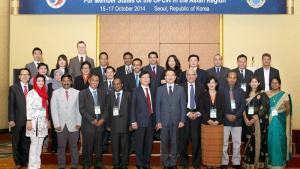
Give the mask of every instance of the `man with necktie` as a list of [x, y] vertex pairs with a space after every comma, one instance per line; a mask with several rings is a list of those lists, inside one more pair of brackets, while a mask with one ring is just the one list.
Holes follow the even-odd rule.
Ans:
[[92, 70], [91, 72], [99, 75], [100, 77], [100, 84], [106, 81], [105, 71], [108, 65], [108, 54], [105, 52], [101, 52], [99, 55], [99, 61], [100, 65], [97, 67], [93, 69]]
[[121, 78], [121, 79], [125, 84], [126, 76], [127, 75], [129, 74], [132, 73], [132, 63], [133, 57], [132, 53], [128, 52], [125, 52], [123, 55], [124, 65], [117, 68], [116, 73], [116, 77]]
[[135, 88], [139, 87], [140, 83], [140, 79], [139, 76], [141, 72], [142, 64], [142, 60], [139, 58], [135, 58], [132, 63], [133, 67], [133, 72], [127, 75], [126, 76], [126, 80], [124, 84], [124, 89], [129, 92], [132, 92], [134, 88]]
[[243, 54], [242, 54], [237, 57], [237, 61], [238, 67], [234, 69], [233, 69], [237, 74], [237, 85], [241, 88], [242, 88], [244, 92], [248, 91], [247, 87], [249, 83], [252, 76], [253, 76], [253, 72], [251, 70], [247, 69], [247, 56]]
[[225, 67], [221, 64], [223, 64], [223, 58], [220, 54], [216, 54], [213, 59], [214, 63], [214, 67], [208, 69], [207, 72], [208, 72], [210, 76], [212, 76], [216, 77], [218, 81], [220, 86], [226, 85], [227, 84], [226, 80], [227, 74], [228, 73], [230, 69], [226, 67]]
[[32, 52], [33, 60], [34, 58], [33, 62], [26, 64], [25, 68], [26, 66], [27, 70], [28, 68], [30, 72], [32, 77], [36, 76], [38, 73], [38, 64], [41, 63], [42, 57], [43, 52], [42, 51], [39, 47], [35, 47]]

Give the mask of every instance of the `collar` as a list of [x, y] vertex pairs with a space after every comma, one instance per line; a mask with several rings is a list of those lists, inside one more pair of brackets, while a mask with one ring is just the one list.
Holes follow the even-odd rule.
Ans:
[[82, 58], [83, 56], [84, 61], [86, 57], [86, 54], [82, 55], [78, 54], [79, 61], [81, 56]]
[[188, 86], [192, 85], [195, 86], [195, 82], [192, 83], [188, 82]]
[[97, 89], [90, 88], [92, 87], [90, 86], [89, 85], [89, 89], [92, 94], [93, 94], [94, 91], [98, 92], [97, 91]]
[[123, 90], [118, 91], [120, 92], [115, 91], [115, 96], [117, 96], [117, 93], [120, 93], [120, 97], [123, 93]]
[[173, 90], [174, 84], [175, 83], [167, 83], [167, 87], [168, 89], [170, 85], [171, 86]]
[[24, 83], [20, 81], [21, 87], [24, 88], [24, 86], [27, 86], [28, 89], [28, 84], [29, 83], [25, 84]]
[[144, 91], [146, 87], [147, 88], [148, 88], [149, 91], [150, 87], [148, 86], [141, 85], [141, 86], [143, 89]]

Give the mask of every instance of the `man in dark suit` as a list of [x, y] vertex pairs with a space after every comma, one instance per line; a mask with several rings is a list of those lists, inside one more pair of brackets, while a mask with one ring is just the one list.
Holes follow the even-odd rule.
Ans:
[[106, 81], [105, 71], [108, 65], [108, 54], [106, 52], [102, 52], [99, 54], [99, 58], [100, 66], [97, 67], [91, 70], [93, 71], [90, 72], [98, 74], [100, 77], [100, 84]]
[[202, 107], [200, 104], [204, 102], [200, 99], [204, 92], [204, 87], [200, 84], [196, 84], [196, 80], [197, 76], [196, 71], [190, 67], [186, 72], [187, 83], [183, 84], [184, 89], [187, 100], [186, 104], [186, 108], [185, 125], [183, 128], [179, 129], [179, 144], [178, 144], [180, 159], [181, 164], [184, 169], [188, 169], [188, 147], [190, 140], [192, 144], [192, 164], [195, 169], [200, 169], [201, 161], [201, 142], [200, 138], [201, 134], [201, 112], [203, 112]]
[[116, 77], [121, 78], [121, 80], [125, 83], [126, 78], [125, 80], [126, 75], [132, 73], [132, 63], [133, 57], [132, 53], [128, 52], [125, 52], [123, 55], [124, 65], [117, 68], [116, 73]]
[[110, 93], [107, 99], [108, 105], [107, 103], [108, 109], [108, 129], [111, 131], [112, 143], [113, 169], [127, 169], [129, 152], [128, 153], [129, 147], [129, 138], [130, 116], [130, 103], [131, 101], [129, 92], [123, 91], [123, 83], [120, 78], [116, 78], [113, 82], [115, 92]]
[[207, 71], [209, 74], [210, 75], [216, 77], [218, 81], [220, 86], [226, 85], [227, 84], [226, 80], [227, 74], [230, 70], [229, 68], [225, 67], [222, 65], [223, 61], [223, 59], [221, 55], [220, 54], [216, 54], [214, 57], [214, 67], [208, 69]]
[[106, 103], [106, 99], [105, 101], [106, 96], [104, 92], [99, 90], [97, 87], [100, 80], [99, 76], [95, 74], [91, 74], [89, 80], [89, 84], [90, 84], [89, 88], [82, 90], [79, 94], [79, 110], [82, 117], [82, 123], [81, 125], [83, 145], [82, 154], [83, 158], [82, 161], [83, 169], [88, 169], [91, 167], [93, 159], [93, 152], [95, 155], [95, 159], [94, 163], [95, 169], [103, 169], [105, 168], [102, 163], [102, 133], [104, 129], [104, 124], [107, 120]]
[[270, 89], [270, 84], [271, 84], [270, 80], [274, 77], [280, 77], [280, 74], [278, 69], [271, 67], [271, 55], [269, 53], [265, 53], [262, 55], [262, 59], [263, 67], [260, 68], [255, 71], [254, 75], [260, 80], [260, 84], [262, 88], [262, 90], [267, 91], [271, 90]]
[[26, 68], [22, 68], [24, 69], [20, 69], [20, 73], [19, 76], [20, 82], [17, 83], [13, 85], [9, 88], [9, 93], [8, 116], [9, 128], [11, 129], [12, 139], [12, 144], [14, 161], [17, 169], [21, 168], [21, 166], [26, 166], [28, 162], [29, 148], [29, 142], [30, 144], [29, 138], [25, 136], [26, 130], [26, 98], [28, 91], [32, 89], [32, 86], [28, 84], [30, 77], [30, 71]]
[[38, 65], [41, 61], [42, 57], [42, 53], [43, 54], [41, 49], [37, 47], [35, 47], [32, 52], [32, 54], [34, 61], [30, 63], [26, 64], [25, 68], [26, 66], [27, 70], [28, 68], [30, 72], [32, 77], [36, 76], [38, 73]]
[[136, 130], [135, 132], [137, 140], [136, 143], [136, 161], [137, 169], [150, 169], [150, 160], [152, 149], [153, 138], [154, 128], [155, 121], [154, 114], [153, 92], [149, 85], [150, 83], [150, 72], [142, 71], [140, 75], [140, 81], [141, 85], [133, 90], [132, 94], [131, 111], [131, 116], [130, 120], [131, 122], [132, 128]]
[[[166, 79], [166, 84], [162, 86], [158, 87], [157, 91], [156, 100], [156, 118], [157, 126], [156, 124], [157, 129], [161, 129], [161, 157], [164, 167], [167, 168], [176, 169], [177, 153], [177, 148], [178, 144], [177, 143], [178, 129], [184, 127], [185, 118], [186, 112], [186, 98], [185, 93], [183, 87], [174, 84], [176, 77], [174, 70], [166, 70], [165, 81]], [[169, 154], [169, 147], [171, 148]]]
[[77, 48], [78, 52], [77, 56], [74, 57], [70, 59], [69, 66], [69, 73], [73, 78], [73, 79], [78, 76], [81, 75], [81, 71], [80, 68], [82, 63], [86, 61], [90, 63], [91, 64], [91, 68], [94, 68], [94, 60], [86, 55], [86, 45], [84, 41], [79, 41], [77, 44]]
[[142, 60], [138, 58], [134, 58], [132, 63], [133, 67], [133, 72], [127, 75], [126, 74], [126, 78], [124, 86], [124, 90], [129, 91], [127, 92], [132, 92], [134, 88], [137, 88], [140, 84], [140, 80], [139, 76], [141, 72], [142, 64]]
[[[197, 83], [199, 83], [203, 85], [205, 85], [206, 81], [207, 80], [209, 75], [205, 70], [201, 69], [197, 66], [199, 66], [199, 56], [194, 54], [193, 54], [189, 56], [188, 59], [189, 64], [189, 68], [193, 68], [196, 71], [197, 75]], [[186, 83], [187, 81], [186, 76], [183, 76], [183, 83]], [[186, 71], [183, 73], [186, 74]]]
[[241, 169], [240, 163], [241, 159], [240, 150], [241, 143], [242, 127], [243, 120], [242, 116], [245, 109], [246, 104], [244, 92], [241, 88], [237, 86], [237, 75], [236, 71], [232, 70], [227, 74], [227, 85], [222, 87], [220, 91], [224, 94], [225, 99], [224, 112], [224, 142], [223, 146], [222, 169], [227, 169], [229, 161], [228, 151], [229, 141], [229, 137], [231, 133], [233, 145], [233, 151], [232, 160], [233, 168], [237, 169]]
[[247, 69], [247, 56], [243, 54], [242, 54], [237, 57], [237, 61], [238, 67], [234, 69], [233, 69], [237, 74], [237, 85], [244, 90], [245, 93], [248, 89], [247, 88], [248, 83], [249, 85], [250, 80], [253, 75], [253, 72], [251, 70]]

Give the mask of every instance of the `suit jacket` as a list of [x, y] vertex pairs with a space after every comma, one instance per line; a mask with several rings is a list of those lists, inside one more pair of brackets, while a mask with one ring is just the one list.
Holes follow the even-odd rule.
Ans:
[[[81, 75], [81, 73], [80, 66], [81, 68], [80, 62], [78, 58], [78, 56], [74, 56], [76, 57], [71, 58], [69, 64], [69, 74], [74, 78], [80, 75]], [[94, 68], [94, 60], [91, 58], [87, 56], [86, 55], [85, 61], [89, 62], [91, 64], [91, 68]]]
[[[135, 74], [133, 73], [131, 73], [127, 75], [126, 74], [125, 79], [126, 79], [124, 83], [124, 90], [130, 92], [132, 92], [134, 88], [135, 88], [139, 87], [136, 85]], [[140, 82], [139, 83], [140, 85]]]
[[[150, 121], [149, 114], [146, 97], [145, 93], [142, 87], [140, 86], [137, 88], [133, 89], [131, 103], [131, 117], [130, 119], [131, 123], [137, 122], [138, 126], [141, 127], [147, 127], [152, 124], [152, 121]], [[152, 102], [152, 110], [154, 113], [155, 109], [155, 104], [153, 103], [154, 97], [153, 91], [150, 89], [151, 98]]]
[[124, 83], [126, 79], [126, 74], [125, 65], [123, 65], [117, 68], [115, 76], [118, 78], [120, 78]]
[[[200, 112], [201, 113], [203, 112], [203, 108], [202, 103], [203, 105], [203, 99], [202, 101], [204, 92], [205, 89], [203, 88], [205, 87], [200, 84], [195, 83], [195, 97], [194, 97], [196, 105], [196, 110]], [[187, 105], [188, 103], [188, 94], [190, 91], [188, 89], [188, 83], [184, 83], [183, 85], [185, 93], [186, 98], [186, 108], [190, 105]], [[188, 113], [187, 111], [186, 113]]]
[[[207, 85], [205, 84], [208, 78], [209, 78], [209, 74], [204, 70], [199, 68], [198, 67], [196, 71], [197, 73], [197, 77], [196, 82], [201, 84], [203, 85]], [[186, 71], [184, 71], [184, 75], [183, 78], [182, 83], [186, 83], [187, 82], [186, 75]]]
[[245, 69], [245, 77], [243, 77], [240, 73], [240, 72], [239, 68], [234, 68], [236, 69], [232, 69], [237, 73], [237, 84], [240, 88], [241, 87], [241, 83], [244, 83], [249, 84], [250, 80], [253, 75], [253, 72], [251, 70], [247, 69]]
[[[54, 69], [52, 69], [50, 73], [50, 77], [53, 78], [54, 78], [54, 72], [58, 69], [56, 68]], [[68, 68], [65, 68], [65, 70], [64, 74], [68, 74], [69, 73]]]
[[101, 91], [102, 91], [107, 95], [111, 94], [110, 93], [114, 91], [113, 85], [112, 83], [112, 87], [110, 90], [108, 86], [108, 81], [106, 81], [104, 82], [99, 84], [98, 87]]
[[184, 88], [180, 86], [175, 84], [173, 90], [173, 94], [170, 96], [168, 93], [167, 85], [165, 85], [158, 87], [156, 97], [156, 119], [157, 123], [162, 123], [162, 125], [167, 125], [169, 124], [178, 125], [179, 122], [185, 122], [186, 108], [186, 96], [184, 90]]
[[[9, 90], [8, 107], [8, 121], [14, 121], [16, 124], [16, 126], [24, 126], [26, 123], [26, 99], [20, 82], [18, 83], [13, 84], [15, 85], [10, 86]], [[32, 86], [30, 85], [28, 85], [28, 90], [29, 92], [32, 88]]]
[[102, 83], [106, 81], [106, 78], [104, 73], [104, 71], [102, 75], [102, 71], [101, 68], [102, 70], [101, 66], [99, 66], [97, 67], [92, 69], [91, 72], [91, 73], [99, 75], [100, 79], [100, 83]]
[[69, 96], [67, 101], [65, 91], [66, 90], [62, 87], [53, 92], [51, 100], [51, 115], [53, 123], [55, 128], [57, 127], [61, 127], [63, 129], [65, 125], [70, 132], [78, 131], [78, 129], [76, 129], [76, 125], [81, 125], [81, 116], [79, 110], [79, 100], [78, 102], [79, 91], [73, 88], [70, 88], [68, 94]]
[[212, 118], [210, 118], [210, 109], [215, 107], [217, 116], [216, 120], [220, 123], [223, 123], [224, 113], [225, 103], [224, 96], [223, 92], [217, 91], [215, 100], [214, 104], [213, 104], [208, 91], [205, 91], [204, 95], [202, 96], [203, 104], [202, 123], [204, 124], [208, 124], [207, 121]]
[[82, 75], [80, 75], [76, 77], [74, 81], [74, 85], [73, 86], [75, 89], [80, 91], [89, 87], [89, 83], [87, 80], [85, 84], [84, 81], [84, 80]]
[[[81, 126], [82, 132], [83, 132], [96, 128], [96, 130], [101, 131], [105, 130], [104, 129], [104, 124], [101, 126], [96, 126], [91, 123], [96, 119], [93, 96], [89, 88], [88, 88], [79, 92], [79, 110], [82, 117], [82, 121]], [[100, 104], [100, 109], [101, 113], [99, 119], [104, 119], [105, 123], [107, 120], [107, 115], [106, 100], [106, 96], [104, 92], [97, 89], [98, 101], [99, 106]]]
[[113, 116], [113, 109], [117, 102], [116, 95], [115, 97], [115, 92], [111, 92], [107, 97], [107, 102], [108, 118], [108, 122], [107, 120], [108, 125], [111, 129], [112, 132], [117, 133], [127, 133], [129, 132], [130, 120], [130, 101], [131, 103], [130, 93], [125, 91], [123, 91], [122, 96], [120, 102], [121, 100], [119, 111], [119, 116]]
[[[155, 76], [151, 75], [151, 79], [150, 86], [151, 89], [154, 93], [155, 96], [156, 94], [157, 89], [160, 85], [161, 87], [161, 78], [163, 74], [164, 70], [164, 68], [162, 66], [156, 65], [156, 74]], [[142, 70], [149, 72], [153, 71], [151, 69], [151, 67], [149, 63], [148, 65], [142, 68]]]
[[213, 67], [207, 70], [208, 74], [211, 76], [212, 76], [216, 77], [219, 83], [219, 86], [222, 86], [227, 84], [227, 79], [226, 81], [227, 75], [230, 70], [229, 68], [225, 67], [222, 66], [219, 73], [217, 73], [215, 67]]
[[[176, 72], [175, 70], [176, 77], [175, 84], [177, 84], [181, 85], [183, 80], [183, 76], [185, 76], [185, 74], [181, 71], [183, 70], [177, 70]], [[161, 77], [161, 80], [165, 80], [165, 71], [164, 71]]]
[[[240, 88], [241, 87], [235, 86], [233, 89], [235, 103], [236, 109], [231, 110], [231, 102], [230, 98], [229, 91], [230, 90], [228, 85], [221, 87], [219, 91], [223, 93], [225, 102], [224, 103], [224, 125], [227, 126], [234, 126], [232, 127], [242, 126], [242, 123], [243, 113], [245, 110], [246, 104], [244, 91]], [[236, 116], [237, 118], [235, 122], [229, 122], [226, 116], [226, 115], [231, 114]]]
[[[264, 72], [264, 68], [262, 67], [258, 69], [257, 69], [254, 74], [260, 81], [261, 86], [264, 91], [265, 87]], [[271, 79], [274, 77], [280, 77], [280, 75], [279, 70], [272, 67], [270, 67], [269, 82], [269, 86], [271, 83]], [[271, 89], [271, 86], [270, 87]]]
[[31, 77], [33, 77], [37, 75], [38, 73], [38, 71], [36, 66], [34, 62], [32, 62], [25, 65], [25, 67], [29, 69], [31, 74]]

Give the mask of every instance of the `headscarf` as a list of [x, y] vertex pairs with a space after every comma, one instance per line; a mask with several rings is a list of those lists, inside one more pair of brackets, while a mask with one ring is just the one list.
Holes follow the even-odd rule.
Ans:
[[63, 74], [62, 70], [58, 69], [54, 71], [54, 78], [52, 80], [52, 89], [55, 90], [61, 87], [62, 87], [61, 81], [59, 81], [55, 79], [55, 75], [58, 73], [59, 73], [61, 77]]
[[46, 112], [46, 117], [48, 120], [48, 108], [47, 103], [48, 99], [48, 95], [47, 93], [45, 83], [41, 89], [37, 86], [37, 80], [35, 76], [33, 79], [33, 88], [38, 94], [42, 99], [42, 107], [45, 108]]

